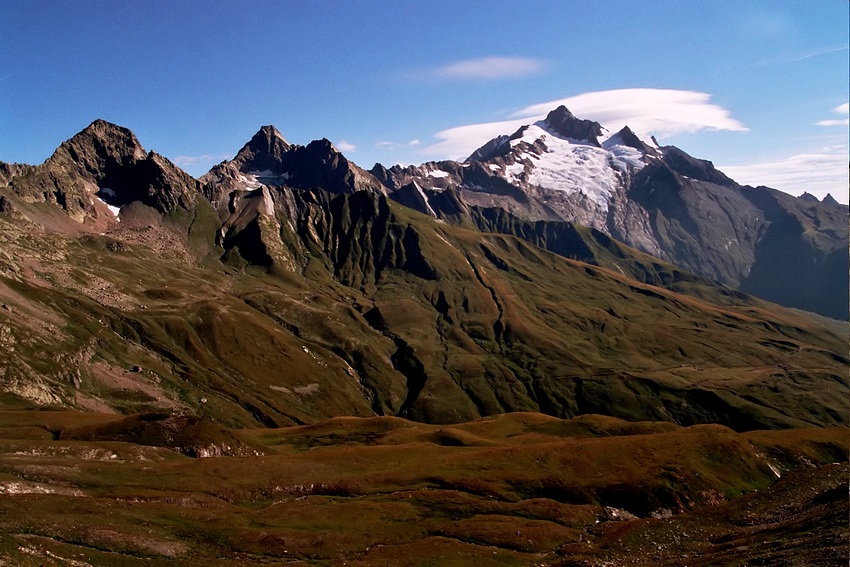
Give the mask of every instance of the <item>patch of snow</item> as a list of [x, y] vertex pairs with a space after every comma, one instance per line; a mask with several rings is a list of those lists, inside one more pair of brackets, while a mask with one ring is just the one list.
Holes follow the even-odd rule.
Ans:
[[525, 170], [525, 164], [521, 162], [517, 162], [506, 166], [505, 171], [506, 176], [509, 180], [513, 180], [515, 182], [519, 182], [518, 176]]
[[263, 185], [257, 180], [256, 176], [252, 175], [248, 176], [249, 175], [239, 175], [238, 180], [244, 184], [244, 188], [253, 190]]
[[[105, 201], [96, 195], [95, 196], [98, 200], [106, 206], [115, 217], [116, 222], [120, 222], [119, 212], [121, 208], [116, 206], [110, 205]], [[103, 191], [106, 192], [105, 188]], [[114, 195], [114, 191], [112, 194]]]
[[444, 171], [438, 170], [433, 170], [428, 173], [429, 176], [435, 178], [444, 178], [449, 176], [449, 173]]
[[501, 167], [498, 165], [494, 164], [490, 164], [489, 167], [490, 170], [495, 171], [501, 171]]

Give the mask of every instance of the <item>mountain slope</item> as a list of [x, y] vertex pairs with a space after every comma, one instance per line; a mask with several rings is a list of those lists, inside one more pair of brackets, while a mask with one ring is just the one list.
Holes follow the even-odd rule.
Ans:
[[[134, 191], [140, 186], [156, 188], [160, 173], [140, 177], [137, 163], [152, 160], [127, 139], [117, 158], [96, 163], [67, 154], [70, 185], [91, 191], [109, 182], [115, 199], [140, 199], [123, 205], [118, 222], [107, 225], [106, 235], [38, 229], [22, 214], [0, 214], [3, 270], [0, 279], [2, 362], [7, 405], [95, 408], [126, 412], [179, 408], [232, 425], [306, 423], [334, 415], [399, 415], [430, 422], [456, 422], [501, 412], [532, 410], [567, 417], [593, 412], [629, 419], [663, 419], [682, 424], [717, 422], [738, 429], [838, 424], [846, 422], [846, 329], [732, 293], [653, 262], [580, 227], [562, 238], [566, 242], [578, 235], [575, 259], [562, 258], [517, 238], [451, 226], [392, 203], [384, 194], [262, 185], [254, 189], [212, 183], [178, 186], [197, 193], [184, 197], [173, 185], [151, 195]], [[52, 161], [0, 189], [24, 213], [35, 209], [22, 196], [34, 193], [54, 165]], [[179, 234], [166, 221], [182, 209], [181, 201], [194, 206], [177, 219], [192, 219]], [[125, 222], [125, 213], [144, 206], [151, 221], [143, 225]], [[102, 144], [95, 136], [75, 154], [97, 153]], [[219, 195], [217, 220], [203, 195]], [[39, 204], [67, 217], [77, 213], [52, 203]], [[318, 179], [344, 161], [328, 160]], [[176, 194], [177, 209], [151, 206], [169, 201]], [[251, 160], [277, 159], [257, 150]], [[540, 234], [552, 243], [559, 239], [544, 228]], [[168, 179], [184, 179], [178, 169]]]
[[[372, 172], [389, 188], [394, 199], [429, 215], [456, 220], [468, 206], [503, 209], [522, 219], [572, 222], [594, 228], [635, 248], [717, 282], [790, 306], [809, 310], [838, 319], [845, 319], [849, 308], [847, 270], [839, 267], [848, 253], [848, 208], [832, 200], [797, 199], [770, 188], [741, 186], [714, 168], [710, 162], [699, 160], [674, 147], [662, 147], [642, 141], [627, 127], [611, 136], [599, 124], [574, 117], [565, 107], [559, 107], [539, 122], [522, 127], [515, 133], [494, 138], [471, 155], [465, 163], [431, 162], [418, 167], [373, 168]], [[443, 212], [446, 190], [460, 205]]]

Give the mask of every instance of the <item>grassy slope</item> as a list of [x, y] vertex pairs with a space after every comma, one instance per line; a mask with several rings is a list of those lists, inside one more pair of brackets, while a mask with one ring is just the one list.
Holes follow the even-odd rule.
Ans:
[[[2, 412], [0, 422], [0, 558], [20, 565], [61, 564], [57, 557], [98, 565], [173, 564], [262, 564], [289, 561], [315, 564], [406, 565], [451, 564], [522, 565], [553, 564], [570, 557], [618, 556], [657, 540], [672, 555], [670, 520], [635, 519], [671, 513], [693, 536], [692, 549], [722, 553], [713, 536], [745, 537], [752, 529], [718, 524], [713, 506], [757, 489], [769, 503], [778, 470], [785, 476], [819, 463], [846, 462], [847, 429], [817, 429], [740, 434], [719, 426], [680, 428], [664, 422], [627, 422], [598, 415], [565, 420], [529, 413], [497, 416], [454, 426], [427, 425], [394, 418], [338, 418], [308, 426], [232, 431], [197, 424], [173, 430], [183, 438], [232, 446], [235, 436], [254, 456], [190, 459], [162, 447], [162, 439], [141, 436], [135, 422], [126, 418], [50, 412]], [[833, 483], [776, 485], [785, 501], [817, 492], [830, 501]], [[817, 539], [797, 531], [794, 541], [799, 551]], [[774, 521], [774, 540], [786, 524]]]
[[[739, 429], [841, 424], [848, 420], [843, 400], [847, 390], [844, 328], [698, 282], [681, 282], [686, 295], [640, 283], [612, 270], [558, 257], [511, 237], [482, 234], [441, 224], [395, 205], [394, 223], [414, 229], [423, 260], [437, 277], [425, 279], [397, 269], [385, 269], [375, 282], [368, 265], [349, 259], [344, 268], [349, 279], [365, 282], [359, 290], [338, 283], [319, 249], [308, 255], [302, 273], [226, 267], [184, 238], [161, 239], [162, 230], [120, 225], [107, 234], [69, 238], [21, 229], [21, 224], [0, 217], [4, 270], [0, 277], [0, 339], [7, 348], [0, 352], [9, 405], [60, 405], [128, 413], [181, 407], [231, 426], [308, 423], [334, 415], [399, 414], [425, 421], [449, 423], [507, 411], [538, 410], [563, 417], [599, 412], [631, 420], [668, 420], [683, 424], [717, 422]], [[205, 221], [177, 219], [196, 228]]]

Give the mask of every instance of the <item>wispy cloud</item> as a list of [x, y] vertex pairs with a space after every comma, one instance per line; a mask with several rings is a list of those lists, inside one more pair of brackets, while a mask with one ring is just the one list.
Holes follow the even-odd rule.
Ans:
[[843, 144], [818, 149], [812, 152], [795, 154], [774, 162], [739, 165], [718, 166], [719, 169], [740, 183], [751, 185], [766, 185], [796, 195], [808, 192], [822, 199], [828, 193], [841, 202], [848, 203], [847, 179], [848, 173], [848, 146]]
[[441, 141], [422, 150], [424, 154], [436, 158], [457, 158], [467, 156], [490, 139], [498, 135], [511, 133], [521, 126], [544, 118], [547, 113], [560, 105], [566, 106], [578, 117], [598, 121], [610, 131], [614, 132], [627, 125], [641, 137], [652, 135], [663, 137], [680, 133], [713, 130], [747, 131], [746, 127], [740, 122], [732, 118], [728, 110], [710, 102], [711, 94], [681, 90], [637, 88], [593, 92], [528, 106], [508, 116], [508, 120], [460, 126], [438, 132], [434, 136]]
[[186, 168], [217, 164], [221, 161], [232, 157], [228, 154], [210, 154], [205, 154], [194, 156], [182, 155], [174, 157], [171, 161], [176, 165], [182, 168]]
[[763, 66], [787, 63], [792, 63], [806, 60], [830, 54], [849, 50], [850, 46], [846, 45], [841, 46], [831, 46], [808, 51], [789, 54], [775, 58], [767, 59], [758, 62], [757, 65]]
[[442, 66], [421, 71], [415, 74], [423, 78], [450, 80], [483, 81], [519, 79], [539, 75], [545, 72], [549, 66], [547, 62], [541, 59], [521, 57], [504, 57], [493, 56], [455, 61]]
[[342, 152], [353, 152], [357, 150], [357, 146], [356, 145], [345, 140], [341, 140], [334, 144], [338, 150]]
[[[843, 119], [830, 119], [818, 121], [815, 125], [826, 126], [846, 126], [850, 125], [850, 116]], [[846, 103], [834, 108], [833, 112], [844, 115], [850, 115], [850, 107], [850, 103]]]

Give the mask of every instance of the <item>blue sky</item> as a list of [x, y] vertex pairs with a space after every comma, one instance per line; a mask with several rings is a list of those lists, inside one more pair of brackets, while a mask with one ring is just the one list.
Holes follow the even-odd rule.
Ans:
[[848, 2], [844, 0], [756, 0], [552, 1], [289, 1], [197, 2], [0, 0], [0, 160], [40, 164], [59, 144], [99, 117], [132, 129], [145, 147], [168, 157], [196, 176], [235, 153], [264, 124], [275, 124], [290, 142], [303, 144], [325, 136], [361, 167], [463, 157], [502, 126], [505, 134], [563, 101], [578, 115], [610, 124], [625, 122], [715, 164], [742, 183], [770, 185], [797, 194], [805, 190], [822, 197], [829, 190], [839, 201], [848, 202]]

